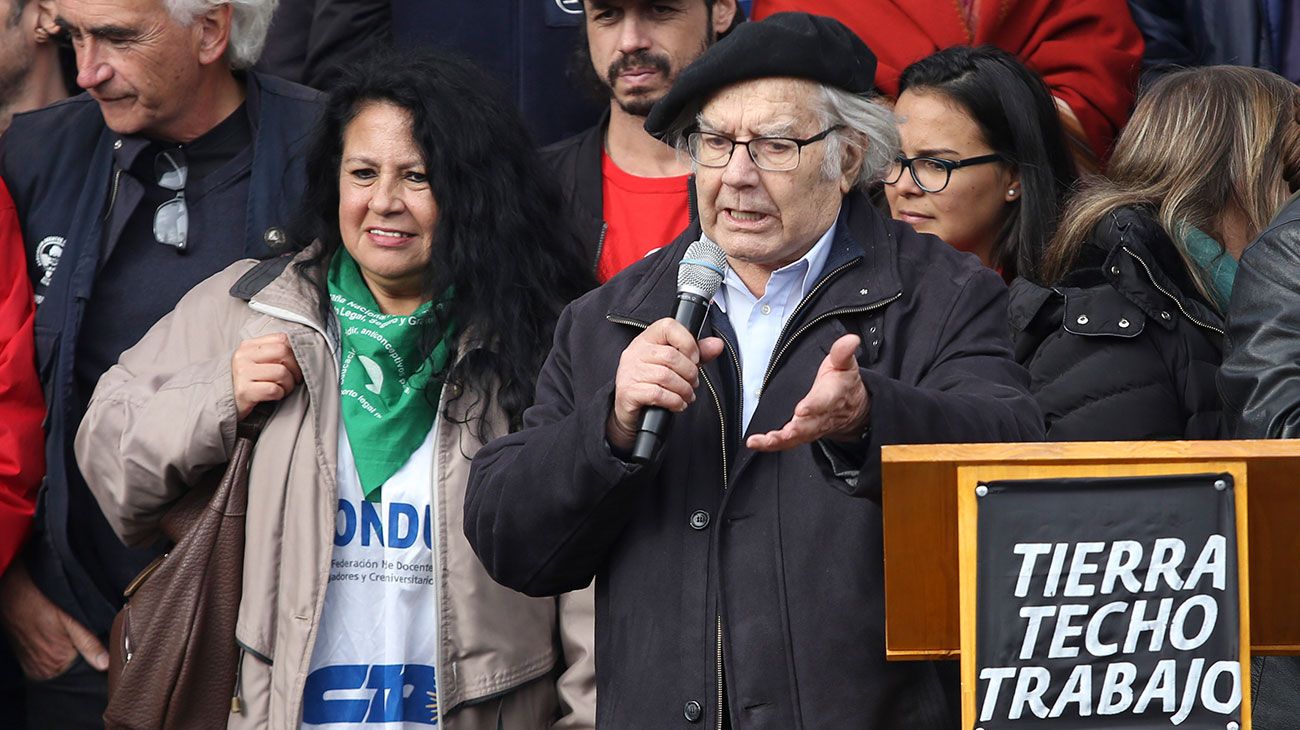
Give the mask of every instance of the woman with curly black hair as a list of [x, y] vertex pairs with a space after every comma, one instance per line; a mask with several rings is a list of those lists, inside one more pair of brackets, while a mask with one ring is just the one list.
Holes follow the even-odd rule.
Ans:
[[[242, 598], [236, 637], [243, 651], [237, 687], [241, 710], [229, 718], [229, 727], [361, 725], [391, 727], [544, 728], [567, 712], [566, 727], [582, 727], [593, 713], [588, 595], [528, 599], [491, 581], [463, 536], [461, 514], [470, 459], [482, 444], [519, 426], [560, 310], [593, 283], [521, 121], [492, 83], [468, 63], [446, 56], [407, 52], [383, 55], [346, 72], [330, 95], [308, 152], [307, 188], [295, 234], [298, 253], [265, 262], [242, 261], [196, 288], [101, 380], [78, 438], [79, 463], [114, 528], [128, 543], [149, 540], [167, 506], [227, 459], [236, 424], [266, 402], [275, 406], [252, 455]], [[573, 616], [587, 623], [562, 636], [560, 619]]]

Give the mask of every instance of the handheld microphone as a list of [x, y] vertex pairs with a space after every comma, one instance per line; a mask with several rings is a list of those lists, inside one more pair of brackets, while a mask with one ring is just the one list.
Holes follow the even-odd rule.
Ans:
[[[700, 239], [688, 247], [678, 269], [678, 283], [674, 319], [698, 339], [704, 320], [712, 299], [718, 290], [728, 266], [725, 254], [720, 246], [701, 232]], [[671, 413], [662, 407], [651, 406], [643, 409], [631, 457], [632, 462], [644, 464], [649, 462], [661, 446], [671, 419]]]

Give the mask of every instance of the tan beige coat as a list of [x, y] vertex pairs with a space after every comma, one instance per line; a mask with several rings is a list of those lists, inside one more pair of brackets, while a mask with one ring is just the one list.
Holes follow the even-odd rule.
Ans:
[[[260, 437], [252, 458], [242, 601], [235, 636], [244, 650], [238, 689], [244, 712], [230, 716], [229, 728], [299, 728], [303, 693], [324, 599], [333, 547], [337, 501], [336, 464], [339, 406], [336, 344], [320, 320], [316, 294], [290, 266], [246, 303], [228, 290], [255, 262], [243, 260], [195, 288], [101, 379], [75, 441], [80, 468], [114, 530], [130, 545], [151, 542], [165, 509], [205, 472], [222, 468], [233, 445], [236, 417], [231, 382], [231, 356], [241, 341], [279, 331], [287, 334], [303, 374], [304, 382], [282, 401]], [[528, 598], [498, 585], [487, 576], [463, 535], [463, 504], [470, 459], [482, 445], [464, 424], [463, 405], [477, 400], [471, 394], [450, 401], [450, 419], [439, 412], [435, 449], [434, 552], [441, 604], [440, 645], [436, 665], [442, 726], [454, 730], [547, 728], [557, 713], [566, 715], [556, 728], [594, 728], [593, 615], [591, 589], [555, 599]], [[495, 433], [504, 433], [502, 413], [493, 412]]]

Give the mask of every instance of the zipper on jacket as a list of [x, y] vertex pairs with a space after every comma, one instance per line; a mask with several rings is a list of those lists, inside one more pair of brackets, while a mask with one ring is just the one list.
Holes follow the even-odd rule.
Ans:
[[793, 342], [811, 327], [830, 317], [846, 314], [872, 311], [887, 305], [902, 297], [901, 291], [890, 298], [859, 307], [848, 307], [832, 310], [803, 325], [786, 340], [785, 337], [792, 323], [796, 321], [799, 314], [808, 302], [812, 300], [821, 288], [835, 279], [844, 271], [860, 262], [859, 258], [842, 265], [821, 279], [808, 294], [798, 304], [784, 326], [777, 341], [782, 345], [770, 360], [761, 385], [760, 396], [765, 389], [782, 356], [786, 353]]
[[233, 694], [231, 700], [231, 714], [242, 714], [242, 704], [241, 700], [242, 686], [242, 665], [245, 654], [245, 650], [241, 645], [237, 661], [235, 680]]
[[131, 627], [130, 626], [130, 604], [129, 601], [123, 606], [122, 643], [123, 666], [124, 667], [132, 661], [133, 657], [133, 650], [130, 638]]
[[[724, 492], [729, 482], [728, 452], [727, 443], [726, 420], [720, 397], [707, 373], [701, 366], [700, 371], [701, 378], [713, 398], [719, 418], [721, 431], [722, 459], [722, 487]], [[648, 328], [648, 323], [614, 315], [607, 315], [606, 320], [614, 323], [621, 324], [644, 330]], [[737, 373], [737, 382], [741, 382], [739, 362], [734, 350], [725, 336], [718, 334], [725, 344]]]
[[598, 273], [604, 245], [608, 229], [608, 223], [602, 220], [602, 228], [597, 245], [595, 258], [592, 269], [593, 273]]
[[772, 359], [761, 387], [765, 390], [777, 362], [795, 340], [810, 328], [828, 318], [848, 314], [869, 312], [883, 307], [901, 298], [903, 294], [900, 292], [889, 298], [861, 307], [849, 307], [832, 310], [821, 315], [800, 327], [782, 347]]
[[[717, 707], [717, 730], [723, 730], [724, 695], [723, 683], [724, 678], [721, 616], [719, 612], [715, 615], [716, 635], [716, 650], [715, 654]], [[726, 419], [720, 398], [703, 369], [700, 372], [714, 399], [719, 418], [721, 431], [722, 467], [722, 491], [725, 493], [729, 486], [728, 447], [728, 437], [725, 423]], [[718, 331], [717, 336], [722, 339], [734, 367], [737, 386], [738, 407], [742, 409], [740, 423], [743, 423], [743, 378], [736, 350], [724, 334]]]
[[1165, 296], [1173, 302], [1183, 316], [1194, 324], [1217, 333], [1221, 336], [1225, 334], [1223, 330], [1210, 324], [1201, 321], [1192, 316], [1184, 307], [1180, 300], [1160, 285], [1154, 277], [1150, 268], [1143, 259], [1126, 246], [1121, 249], [1140, 264], [1146, 273], [1153, 286]]
[[[794, 310], [784, 323], [776, 341], [779, 343], [783, 341], [791, 326], [805, 306], [825, 284], [838, 277], [840, 273], [857, 264], [861, 259], [855, 259], [840, 266], [819, 280], [810, 292], [801, 299]], [[762, 383], [764, 389], [780, 355], [785, 351], [784, 346], [769, 362]]]
[[717, 689], [717, 722], [716, 726], [717, 730], [722, 730], [723, 726], [724, 697], [723, 684], [724, 678], [723, 674], [722, 651], [722, 629], [721, 618], [719, 614], [716, 621], [717, 633], [716, 653], [717, 659], [716, 683]]
[[[725, 350], [730, 357], [736, 377], [738, 416], [737, 420], [741, 427], [743, 436], [743, 379], [740, 360], [737, 354], [738, 350], [723, 332], [719, 331], [714, 334], [725, 343]], [[724, 424], [722, 437], [724, 463], [723, 482], [723, 492], [728, 488], [729, 478], [726, 467], [727, 436]], [[725, 424], [720, 398], [715, 393], [715, 399], [720, 420]], [[701, 375], [705, 374], [701, 368]]]
[[260, 652], [250, 648], [236, 638], [236, 643], [239, 649], [239, 653], [237, 661], [234, 687], [231, 699], [231, 714], [242, 714], [243, 709], [242, 696], [242, 667], [245, 656], [251, 656], [258, 661], [269, 666], [273, 665], [273, 661]]
[[[432, 499], [432, 504], [434, 527], [431, 531], [431, 554], [433, 574], [438, 582], [439, 602], [440, 606], [447, 587], [441, 583], [442, 576], [439, 555], [442, 542], [442, 513], [440, 500], [441, 486], [439, 454], [440, 450], [438, 442], [443, 401], [447, 389], [445, 385], [440, 390], [435, 412], [432, 437], [434, 481]], [[441, 672], [446, 666], [442, 643], [442, 626], [443, 614], [440, 608], [434, 627], [435, 655], [436, 672]], [[437, 727], [444, 727], [443, 709], [445, 705], [440, 696], [435, 699], [437, 718]], [[435, 673], [435, 688], [442, 686], [445, 676]]]
[[[721, 433], [722, 467], [722, 489], [725, 493], [729, 483], [729, 473], [726, 422], [725, 412], [717, 391], [704, 369], [700, 367], [700, 374], [713, 399], [719, 418]], [[723, 726], [724, 699], [723, 686], [722, 625], [720, 614], [715, 614], [716, 638], [715, 650], [717, 729], [721, 730]], [[648, 328], [649, 324], [627, 318], [607, 315], [607, 320], [615, 323], [627, 325], [643, 330]], [[738, 383], [742, 382], [738, 358], [726, 337], [718, 334], [726, 345], [736, 371]]]
[[110, 219], [112, 210], [118, 193], [119, 182], [122, 172], [121, 168], [117, 168], [114, 173], [109, 202], [103, 219], [105, 222]]
[[[768, 382], [780, 359], [793, 343], [807, 330], [828, 318], [845, 314], [866, 312], [881, 308], [901, 298], [903, 294], [900, 292], [889, 298], [861, 307], [849, 307], [832, 310], [806, 323], [793, 333], [770, 360], [760, 388], [759, 395], [766, 391]], [[722, 730], [723, 726], [724, 700], [723, 643], [721, 616], [718, 614], [716, 624], [717, 629], [716, 644], [717, 721], [716, 730]], [[839, 276], [845, 270], [859, 262], [855, 260], [841, 266], [822, 279], [796, 307], [787, 321], [778, 339], [779, 343], [785, 336], [787, 331], [807, 302], [811, 301], [815, 295], [823, 286]], [[724, 458], [724, 492], [728, 483], [726, 475], [726, 439], [724, 426], [723, 446]], [[723, 336], [722, 338], [730, 351], [730, 343]], [[738, 374], [740, 368], [733, 355]], [[719, 414], [721, 419], [722, 411], [719, 403]]]

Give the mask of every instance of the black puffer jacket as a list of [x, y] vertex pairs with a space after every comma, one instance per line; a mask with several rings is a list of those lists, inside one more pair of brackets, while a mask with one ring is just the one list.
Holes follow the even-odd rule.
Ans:
[[1126, 207], [1112, 212], [1093, 231], [1074, 270], [1058, 285], [1047, 289], [1022, 279], [1013, 283], [1010, 308], [1017, 358], [1032, 374], [1031, 388], [1043, 412], [1049, 440], [1213, 439], [1225, 436], [1215, 378], [1222, 355], [1223, 320], [1200, 295], [1168, 235], [1149, 213]]

